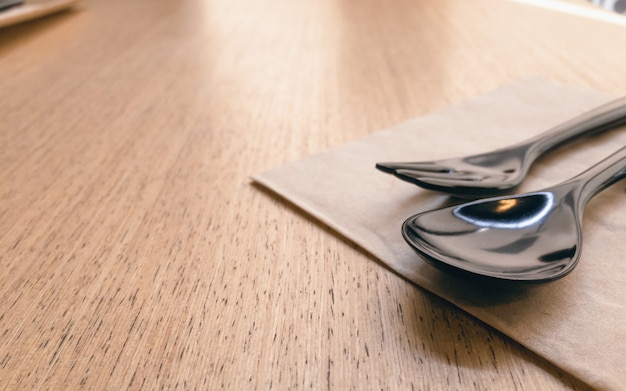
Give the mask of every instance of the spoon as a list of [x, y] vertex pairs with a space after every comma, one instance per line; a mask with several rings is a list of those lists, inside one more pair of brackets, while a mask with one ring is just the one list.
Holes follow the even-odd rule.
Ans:
[[444, 270], [489, 280], [502, 280], [514, 282], [538, 283], [555, 280], [565, 276], [574, 269], [581, 255], [582, 239], [582, 216], [584, 207], [593, 196], [626, 176], [626, 146], [599, 163], [580, 174], [559, 184], [539, 191], [517, 195], [488, 198], [417, 214], [407, 219], [402, 226], [402, 233], [408, 244], [434, 266]]

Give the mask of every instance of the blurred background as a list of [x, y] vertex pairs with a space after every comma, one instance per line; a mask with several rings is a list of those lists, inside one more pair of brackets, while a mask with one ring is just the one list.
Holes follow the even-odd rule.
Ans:
[[618, 13], [622, 13], [622, 14], [626, 13], [626, 0], [591, 0], [591, 2], [604, 8]]

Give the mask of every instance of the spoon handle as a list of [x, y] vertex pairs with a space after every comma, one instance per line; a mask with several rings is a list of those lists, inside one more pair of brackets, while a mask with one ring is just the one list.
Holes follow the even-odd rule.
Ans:
[[626, 97], [623, 97], [586, 112], [535, 137], [527, 142], [530, 150], [534, 158], [538, 157], [549, 150], [580, 137], [598, 133], [626, 124]]
[[576, 182], [580, 183], [581, 206], [584, 206], [593, 196], [622, 179], [626, 176], [626, 147], [624, 147], [590, 168], [567, 181], [571, 183]]

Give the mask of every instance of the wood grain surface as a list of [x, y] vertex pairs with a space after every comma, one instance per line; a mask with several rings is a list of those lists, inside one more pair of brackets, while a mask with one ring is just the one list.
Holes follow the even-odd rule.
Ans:
[[0, 389], [37, 389], [415, 389], [419, 390], [586, 389], [584, 384], [438, 298], [406, 282], [346, 240], [274, 196], [250, 184], [248, 175], [369, 134], [491, 89], [512, 79], [536, 75], [622, 94], [626, 92], [626, 28], [503, 0], [286, 1], [218, 0], [87, 0], [74, 10], [0, 30]]

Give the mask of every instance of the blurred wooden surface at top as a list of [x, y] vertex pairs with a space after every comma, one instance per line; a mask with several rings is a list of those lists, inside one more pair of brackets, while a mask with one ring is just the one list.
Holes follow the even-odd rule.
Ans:
[[514, 79], [537, 75], [619, 94], [626, 92], [626, 27], [503, 0], [371, 1], [224, 1], [87, 0], [74, 10], [0, 31], [0, 389], [249, 389], [325, 388], [342, 389], [585, 389], [584, 384], [453, 307], [404, 281], [348, 242], [285, 203], [249, 185], [248, 175], [369, 134], [483, 92]]

